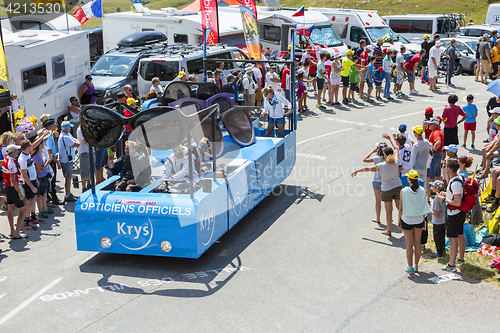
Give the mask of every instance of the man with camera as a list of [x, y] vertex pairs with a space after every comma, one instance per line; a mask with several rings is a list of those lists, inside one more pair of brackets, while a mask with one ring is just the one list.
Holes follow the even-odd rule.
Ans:
[[72, 136], [70, 132], [73, 125], [68, 121], [63, 121], [61, 125], [61, 132], [58, 143], [59, 153], [59, 160], [62, 166], [63, 174], [65, 178], [65, 202], [74, 202], [78, 199], [70, 192], [72, 180], [73, 162], [75, 158], [75, 148], [79, 146], [79, 141]]

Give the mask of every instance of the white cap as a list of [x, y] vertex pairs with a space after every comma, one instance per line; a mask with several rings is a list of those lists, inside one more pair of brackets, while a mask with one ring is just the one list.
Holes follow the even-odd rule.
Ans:
[[371, 52], [374, 50], [373, 46], [369, 45], [365, 48]]
[[435, 42], [435, 46], [441, 46], [442, 44], [443, 43], [439, 40]]
[[334, 59], [341, 57], [342, 57], [342, 54], [339, 52], [335, 52], [334, 57]]

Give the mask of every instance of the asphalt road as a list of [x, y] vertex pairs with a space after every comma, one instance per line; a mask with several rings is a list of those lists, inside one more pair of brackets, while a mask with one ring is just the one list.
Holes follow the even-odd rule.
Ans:
[[[6, 213], [2, 212], [0, 250], [0, 332], [167, 332], [317, 332], [406, 331], [459, 332], [490, 331], [499, 318], [500, 292], [496, 287], [442, 271], [436, 261], [420, 265], [421, 273], [410, 276], [403, 271], [406, 266], [403, 233], [393, 225], [393, 238], [381, 235], [384, 225], [373, 224], [374, 202], [370, 174], [360, 174], [354, 179], [349, 176], [352, 170], [363, 165], [362, 158], [380, 141], [382, 132], [395, 133], [399, 124], [404, 123], [411, 127], [422, 123], [425, 108], [431, 106], [439, 115], [447, 103], [448, 93], [458, 94], [462, 106], [468, 93], [474, 93], [479, 110], [476, 146], [479, 150], [485, 137], [486, 103], [491, 95], [470, 76], [454, 78], [457, 89], [444, 87], [436, 94], [417, 81], [416, 86], [422, 93], [393, 101], [317, 110], [312, 92], [308, 104], [312, 111], [300, 116], [297, 137], [297, 161], [293, 173], [283, 184], [197, 260], [76, 252], [73, 204], [65, 205], [37, 231], [26, 231], [31, 236], [26, 240], [10, 240]], [[469, 154], [475, 158], [473, 166], [480, 163], [478, 156], [480, 150], [472, 151], [461, 147], [459, 154]]]

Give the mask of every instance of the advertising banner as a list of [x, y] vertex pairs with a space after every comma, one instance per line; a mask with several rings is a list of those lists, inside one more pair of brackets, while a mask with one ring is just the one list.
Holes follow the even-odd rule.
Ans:
[[256, 15], [254, 13], [250, 8], [244, 6], [240, 6], [245, 40], [250, 58], [257, 60], [261, 60], [261, 52], [260, 39], [257, 21]]
[[202, 29], [204, 32], [206, 28], [212, 28], [208, 32], [208, 36], [204, 36], [208, 44], [215, 44], [219, 42], [218, 30], [217, 1], [215, 0], [201, 0], [200, 5], [202, 21]]
[[257, 10], [255, 0], [242, 0], [242, 5], [250, 9], [254, 14], [256, 21], [257, 19]]
[[3, 44], [3, 37], [0, 33], [1, 38], [0, 53], [0, 109], [1, 109], [7, 106], [10, 106], [11, 102], [10, 97], [10, 93], [8, 85], [9, 78], [6, 58], [4, 49]]

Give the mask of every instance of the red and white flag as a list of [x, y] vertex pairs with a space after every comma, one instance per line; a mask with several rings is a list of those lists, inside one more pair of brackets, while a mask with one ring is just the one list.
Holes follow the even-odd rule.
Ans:
[[203, 36], [207, 44], [214, 44], [218, 43], [218, 26], [217, 22], [218, 18], [217, 11], [217, 5], [216, 0], [200, 0], [200, 7], [202, 23], [202, 31], [205, 31], [206, 28], [211, 28], [209, 31], [208, 36]]
[[293, 17], [297, 17], [306, 15], [305, 14], [305, 10], [304, 5], [296, 11], [292, 16]]
[[102, 0], [94, 0], [90, 2], [79, 8], [72, 13], [73, 16], [83, 25], [89, 19], [94, 16], [97, 17], [102, 17], [103, 12], [102, 7]]

